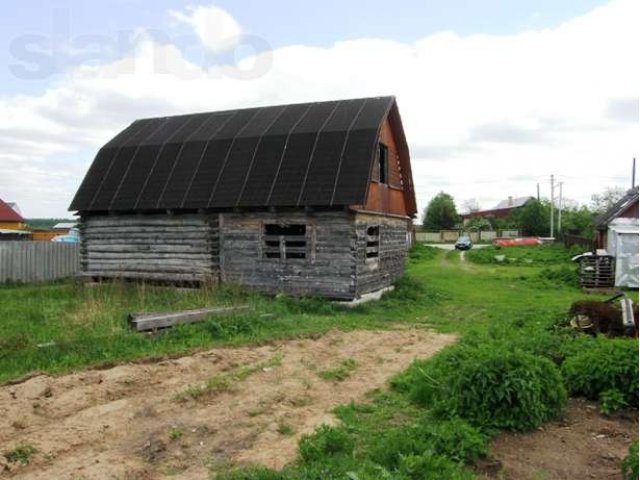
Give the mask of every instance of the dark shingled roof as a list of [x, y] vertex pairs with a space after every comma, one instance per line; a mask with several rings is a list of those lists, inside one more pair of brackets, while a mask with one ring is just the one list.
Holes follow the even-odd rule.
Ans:
[[399, 147], [409, 158], [394, 96], [264, 107], [137, 120], [100, 149], [69, 209], [81, 212], [211, 208], [290, 206], [332, 206], [364, 204], [368, 190], [369, 178], [376, 152], [378, 135], [386, 117], [392, 110]]

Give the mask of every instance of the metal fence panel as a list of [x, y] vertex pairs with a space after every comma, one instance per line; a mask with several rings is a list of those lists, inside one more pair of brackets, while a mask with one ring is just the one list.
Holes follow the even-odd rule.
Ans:
[[434, 232], [427, 232], [423, 231], [421, 232], [416, 232], [416, 241], [421, 242], [432, 243], [441, 242], [442, 240], [440, 231]]
[[80, 244], [45, 242], [13, 241], [0, 242], [0, 283], [13, 282], [33, 282], [48, 281], [72, 276], [80, 271]]
[[480, 234], [480, 240], [483, 241], [491, 241], [497, 238], [497, 233], [494, 231], [481, 231]]

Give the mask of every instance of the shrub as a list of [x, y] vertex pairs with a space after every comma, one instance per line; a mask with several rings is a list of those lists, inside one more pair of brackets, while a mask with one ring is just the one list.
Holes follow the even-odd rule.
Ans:
[[409, 376], [396, 380], [396, 385], [405, 389], [410, 382], [410, 396], [416, 403], [432, 406], [439, 415], [459, 416], [480, 427], [514, 430], [527, 430], [537, 427], [545, 421], [558, 415], [566, 403], [567, 396], [559, 372], [553, 363], [549, 360], [495, 343], [487, 343], [477, 347], [457, 346], [423, 365], [415, 365]]
[[623, 480], [637, 480], [639, 477], [639, 445], [637, 440], [630, 445], [629, 449], [628, 454], [625, 458], [622, 463], [622, 474]]
[[487, 454], [487, 437], [461, 419], [452, 419], [448, 421], [438, 422], [430, 418], [424, 418], [418, 423], [387, 430], [374, 439], [368, 450], [369, 457], [386, 468], [391, 469], [398, 468], [404, 457], [411, 455], [422, 455], [426, 453], [443, 456], [455, 462], [469, 462]]
[[327, 462], [331, 463], [332, 460], [326, 458], [343, 455], [352, 455], [354, 447], [353, 440], [344, 427], [333, 427], [326, 425], [322, 425], [311, 435], [305, 436], [300, 440], [298, 448], [300, 456], [305, 463], [320, 462]]
[[598, 400], [602, 394], [610, 404], [614, 394], [605, 392], [614, 390], [619, 392], [628, 406], [638, 407], [638, 341], [631, 339], [611, 339], [600, 336], [596, 338], [584, 336], [568, 344], [565, 348], [567, 357], [562, 366], [562, 372], [567, 389], [572, 395], [581, 395], [593, 400]]
[[472, 473], [464, 470], [462, 467], [446, 458], [427, 453], [421, 456], [411, 455], [402, 458], [397, 471], [400, 475], [399, 477], [391, 477], [400, 480], [415, 480], [433, 479], [446, 480], [472, 480], [474, 477]]
[[605, 415], [608, 415], [625, 407], [628, 406], [623, 393], [616, 389], [612, 389], [601, 392], [599, 396], [600, 412]]

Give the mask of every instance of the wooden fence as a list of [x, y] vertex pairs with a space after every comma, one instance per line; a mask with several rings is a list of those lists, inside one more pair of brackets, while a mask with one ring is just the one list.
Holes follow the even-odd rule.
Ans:
[[578, 245], [582, 247], [586, 251], [593, 251], [596, 247], [594, 238], [588, 238], [575, 235], [568, 234], [564, 234], [560, 236], [563, 242], [565, 247], [568, 248], [574, 245]]
[[71, 243], [38, 242], [28, 241], [5, 241], [0, 243], [0, 283], [11, 282], [31, 282], [48, 281], [72, 276], [80, 270], [80, 245]]

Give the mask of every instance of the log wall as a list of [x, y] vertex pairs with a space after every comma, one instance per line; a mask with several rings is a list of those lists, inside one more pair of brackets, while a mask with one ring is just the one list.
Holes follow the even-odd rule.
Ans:
[[[357, 213], [355, 217], [355, 227], [357, 234], [356, 285], [356, 295], [360, 296], [366, 293], [379, 290], [392, 284], [403, 275], [406, 258], [409, 246], [409, 219], [380, 215], [361, 213]], [[374, 249], [366, 246], [375, 242], [375, 238], [368, 234], [369, 227], [379, 227], [378, 257], [367, 257], [367, 252]]]
[[[324, 296], [335, 298], [352, 299], [355, 295], [355, 262], [356, 236], [353, 224], [353, 215], [347, 212], [320, 212], [307, 214], [303, 211], [290, 213], [253, 212], [249, 213], [226, 213], [221, 216], [220, 230], [221, 234], [221, 280], [250, 286], [259, 290], [272, 293], [281, 292]], [[264, 224], [306, 224], [306, 258], [267, 258], [264, 250], [268, 248]]]
[[[407, 218], [349, 211], [300, 212], [233, 212], [214, 214], [87, 216], [81, 220], [81, 263], [84, 276], [99, 278], [120, 278], [167, 281], [205, 281], [218, 280], [245, 285], [267, 293], [285, 292], [296, 295], [315, 295], [348, 300], [390, 285], [403, 274], [407, 248]], [[298, 226], [289, 233], [285, 227], [289, 225]], [[370, 227], [377, 233], [372, 237]]]
[[182, 214], [169, 215], [165, 214], [133, 214], [129, 215], [86, 216], [81, 219], [80, 229], [81, 235], [81, 262], [83, 275], [91, 277], [106, 278], [120, 278], [165, 281], [216, 281], [219, 275], [219, 256], [218, 215]]

